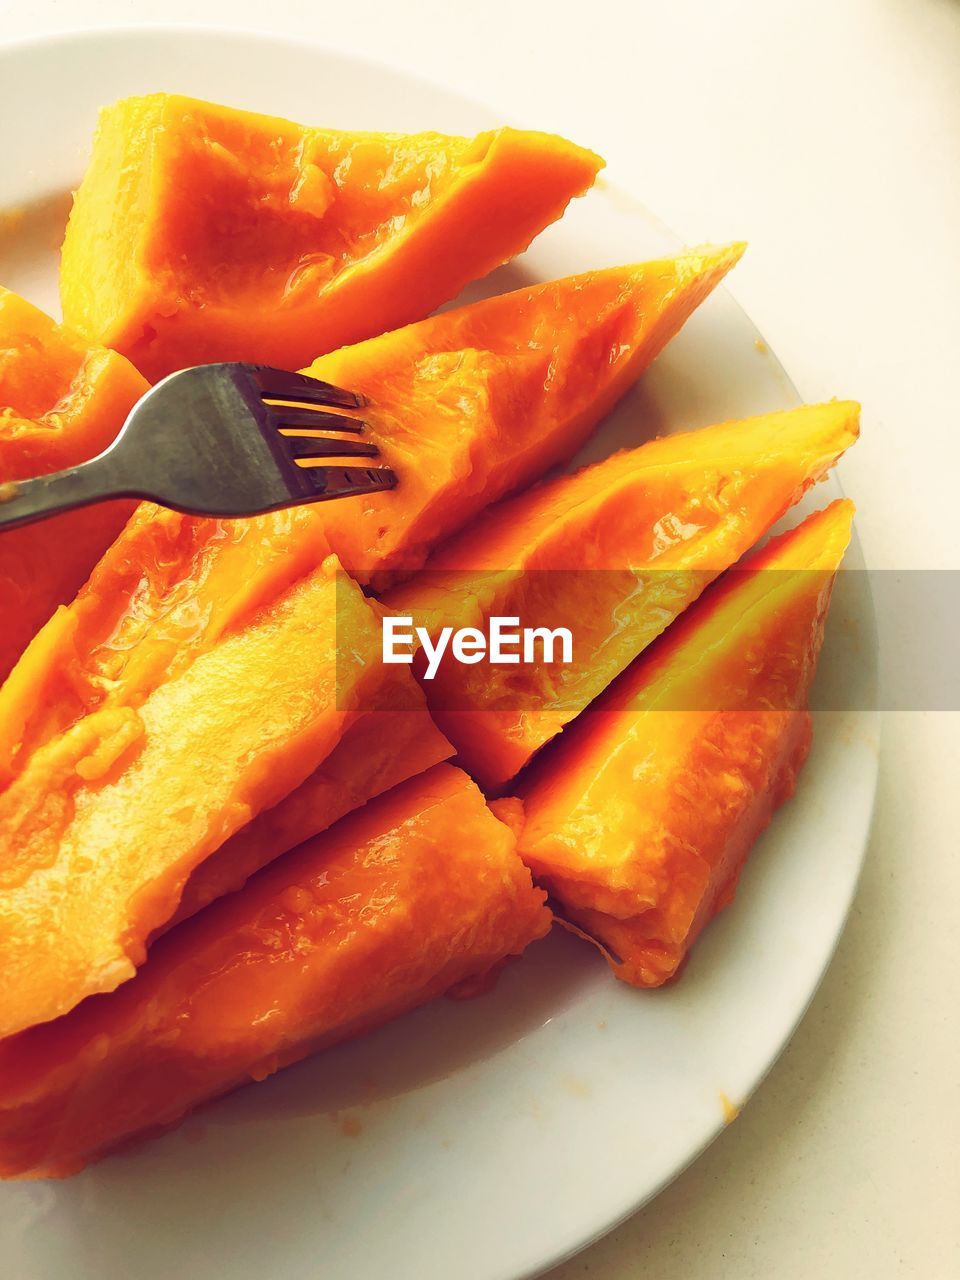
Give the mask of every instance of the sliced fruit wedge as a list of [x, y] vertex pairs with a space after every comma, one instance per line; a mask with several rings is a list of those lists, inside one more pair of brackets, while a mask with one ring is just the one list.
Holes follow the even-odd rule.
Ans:
[[239, 889], [254, 872], [370, 800], [454, 755], [454, 749], [431, 719], [421, 692], [406, 670], [394, 667], [364, 699], [357, 718], [321, 765], [302, 783], [274, 807], [263, 811], [198, 866], [186, 883], [177, 913], [163, 929], [188, 917], [223, 894]]
[[158, 685], [136, 705], [102, 704], [33, 752], [0, 800], [0, 1037], [63, 1014], [89, 994], [111, 990], [131, 977], [144, 958], [147, 940], [177, 912], [186, 882], [199, 865], [256, 816], [278, 804], [330, 758], [363, 713], [378, 705], [379, 684], [394, 677], [378, 661], [381, 640], [377, 614], [332, 556], [238, 628], [198, 654], [185, 670]]
[[852, 402], [833, 402], [721, 425], [659, 439], [543, 485], [493, 509], [436, 553], [420, 575], [386, 595], [383, 602], [395, 613], [408, 616], [435, 638], [443, 627], [488, 629], [491, 617], [516, 618], [526, 628], [567, 629], [572, 636], [572, 662], [546, 661], [544, 648], [535, 649], [536, 661], [504, 664], [490, 658], [465, 666], [449, 655], [423, 684], [434, 718], [457, 749], [460, 763], [489, 791], [501, 787], [570, 722], [719, 574], [746, 553], [858, 437], [859, 407]]
[[811, 717], [805, 708], [820, 649], [835, 574], [848, 543], [854, 507], [842, 499], [770, 543], [715, 586], [656, 642], [533, 768], [521, 785], [522, 819], [512, 798], [498, 811], [520, 827], [520, 853], [568, 920], [602, 946], [617, 976], [637, 986], [657, 986], [675, 974], [701, 929], [732, 897], [748, 852], [778, 806], [792, 794], [811, 741]]
[[421, 567], [430, 550], [495, 500], [526, 485], [571, 456], [742, 255], [743, 244], [687, 251], [675, 258], [588, 273], [535, 286], [435, 316], [419, 324], [321, 357], [306, 372], [363, 393], [372, 403], [364, 412], [385, 461], [401, 477], [398, 487], [365, 504], [329, 503], [322, 516], [332, 545], [349, 572], [378, 588]]
[[369, 498], [319, 504], [246, 521], [200, 520], [143, 504], [73, 604], [50, 621], [0, 694], [0, 783], [17, 771], [33, 750], [97, 707], [137, 705], [159, 681], [180, 672], [202, 651], [334, 551], [361, 582], [383, 584], [391, 575], [415, 572], [434, 545], [507, 492], [525, 484], [573, 452], [740, 256], [742, 246], [692, 252], [661, 262], [596, 272], [526, 289], [444, 314], [318, 360], [309, 372], [367, 394], [369, 433], [400, 477], [398, 489]]
[[440, 765], [367, 806], [159, 941], [136, 979], [110, 995], [87, 1002], [66, 1017], [0, 1044], [0, 1177], [67, 1176], [134, 1135], [170, 1127], [199, 1104], [269, 1074], [328, 1045], [361, 1033], [470, 979], [480, 978], [548, 931], [552, 917], [516, 852], [513, 834], [491, 814], [473, 783], [459, 770]]
[[[0, 504], [6, 485], [80, 464], [102, 452], [114, 439], [134, 403], [147, 389], [147, 383], [128, 361], [117, 353], [89, 344], [14, 293], [0, 287]], [[27, 528], [3, 532], [0, 536], [0, 683], [4, 680], [25, 647], [58, 606], [72, 599], [96, 562], [133, 510], [133, 503], [116, 501], [69, 513]]]
[[102, 111], [91, 162], [75, 198], [63, 249], [60, 292], [67, 321], [88, 337], [122, 351], [151, 380], [188, 365], [236, 358], [296, 369], [318, 355], [421, 318], [518, 253], [593, 184], [601, 158], [556, 136], [504, 128], [469, 139], [430, 133], [410, 135], [326, 131], [170, 94], [125, 99]]

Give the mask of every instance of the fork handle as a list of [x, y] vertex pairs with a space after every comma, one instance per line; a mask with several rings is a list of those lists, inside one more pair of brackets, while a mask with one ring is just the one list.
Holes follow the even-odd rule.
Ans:
[[110, 451], [78, 466], [32, 479], [0, 483], [0, 532], [45, 519], [63, 512], [113, 498], [146, 496], [126, 482], [114, 456]]

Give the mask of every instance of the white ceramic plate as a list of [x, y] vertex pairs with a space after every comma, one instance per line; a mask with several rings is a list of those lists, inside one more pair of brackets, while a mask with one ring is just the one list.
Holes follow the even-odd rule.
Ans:
[[[444, 1001], [217, 1104], [136, 1154], [111, 1159], [66, 1183], [7, 1184], [0, 1189], [3, 1272], [26, 1280], [169, 1280], [170, 1276], [270, 1280], [513, 1280], [536, 1273], [596, 1237], [642, 1204], [697, 1155], [725, 1123], [724, 1097], [741, 1105], [783, 1048], [824, 972], [847, 914], [866, 842], [877, 766], [876, 722], [867, 712], [821, 715], [814, 748], [797, 795], [756, 849], [735, 905], [707, 930], [677, 986], [645, 994], [615, 983], [597, 954], [558, 931], [506, 972], [493, 995], [463, 1004]], [[399, 73], [300, 44], [195, 29], [90, 34], [0, 50], [0, 118], [18, 123], [5, 133], [0, 202], [0, 282], [54, 309], [56, 253], [70, 189], [80, 178], [98, 106], [125, 94], [173, 90], [335, 127], [472, 133], [503, 122], [488, 110]], [[728, 295], [711, 298], [582, 456], [593, 458], [650, 435], [796, 404], [798, 397], [774, 357], [757, 349], [758, 333]], [[677, 243], [639, 204], [602, 184], [517, 261], [470, 295], [672, 251]], [[869, 598], [858, 573], [837, 592], [820, 677], [870, 689], [876, 649]], [[840, 491], [832, 480], [805, 507], [821, 506]], [[580, 140], [602, 151], [603, 137]]]

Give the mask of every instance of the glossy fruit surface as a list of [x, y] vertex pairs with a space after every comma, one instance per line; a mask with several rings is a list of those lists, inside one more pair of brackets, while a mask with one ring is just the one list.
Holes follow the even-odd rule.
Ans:
[[369, 432], [402, 479], [396, 490], [372, 497], [292, 509], [249, 520], [203, 520], [144, 504], [101, 561], [78, 599], [50, 621], [0, 693], [0, 784], [17, 772], [30, 753], [95, 708], [137, 704], [159, 682], [183, 670], [203, 647], [211, 645], [334, 551], [359, 581], [380, 583], [420, 567], [432, 547], [489, 504], [570, 455], [739, 257], [739, 246], [554, 281], [449, 312], [321, 359], [311, 371], [369, 394]]
[[261, 811], [271, 809], [309, 778], [331, 754], [361, 714], [375, 704], [377, 687], [391, 669], [379, 665], [380, 630], [375, 612], [332, 557], [215, 642], [198, 648], [178, 672], [155, 673], [148, 692], [125, 699], [109, 696], [30, 753], [0, 799], [0, 1036], [58, 1016], [92, 993], [110, 990], [129, 979], [144, 960], [146, 940], [177, 911], [186, 881], [199, 865]]
[[858, 437], [859, 408], [851, 402], [831, 402], [665, 437], [546, 483], [492, 509], [435, 553], [421, 574], [386, 595], [384, 602], [395, 613], [411, 616], [435, 637], [442, 626], [487, 628], [492, 616], [519, 618], [524, 627], [566, 628], [572, 635], [572, 664], [538, 661], [507, 666], [488, 660], [466, 666], [448, 657], [424, 687], [434, 717], [457, 748], [461, 764], [488, 789], [500, 788], [577, 715], [724, 570], [749, 550]]
[[88, 1000], [69, 1015], [0, 1043], [0, 1176], [40, 1177], [69, 1175], [129, 1137], [170, 1127], [200, 1103], [269, 1074], [330, 1044], [359, 1034], [466, 981], [480, 978], [549, 930], [551, 916], [518, 856], [511, 831], [493, 817], [476, 788], [460, 770], [441, 765], [382, 797], [287, 857], [156, 944], [145, 968], [118, 991]]
[[364, 412], [384, 459], [401, 477], [397, 488], [361, 505], [329, 504], [322, 516], [332, 545], [348, 570], [378, 586], [419, 569], [430, 550], [492, 502], [540, 477], [547, 469], [569, 458], [739, 259], [744, 245], [689, 250], [675, 258], [585, 273], [491, 298], [320, 358], [307, 371], [323, 379], [362, 391], [372, 403]]
[[383, 792], [449, 758], [455, 751], [431, 718], [422, 694], [406, 668], [394, 667], [385, 673], [377, 691], [364, 693], [362, 708], [334, 748], [315, 771], [275, 806], [260, 813], [199, 865], [186, 882], [177, 913], [169, 923], [173, 925], [224, 894], [239, 889], [255, 871]]
[[[136, 400], [147, 390], [147, 383], [121, 355], [87, 343], [11, 291], [0, 288], [0, 486], [80, 464], [100, 453], [112, 442]], [[72, 598], [134, 507], [130, 502], [111, 502], [64, 514], [40, 523], [0, 534], [0, 683], [33, 637], [58, 606]]]
[[190, 364], [239, 359], [297, 369], [322, 353], [419, 319], [522, 250], [592, 184], [602, 161], [592, 153], [552, 135], [501, 129], [472, 139], [429, 133], [413, 135], [331, 132], [167, 93], [122, 100], [102, 112], [89, 167], [76, 197], [63, 249], [60, 286], [65, 317], [82, 333], [124, 352], [151, 381]]
[[853, 504], [841, 499], [768, 545], [704, 594], [536, 764], [521, 786], [522, 820], [512, 799], [500, 811], [520, 828], [520, 853], [572, 923], [600, 944], [618, 976], [638, 986], [657, 986], [674, 975], [701, 928], [732, 896], [749, 850], [777, 807], [791, 795], [810, 744], [811, 722], [806, 705], [821, 643], [835, 573], [850, 537]]

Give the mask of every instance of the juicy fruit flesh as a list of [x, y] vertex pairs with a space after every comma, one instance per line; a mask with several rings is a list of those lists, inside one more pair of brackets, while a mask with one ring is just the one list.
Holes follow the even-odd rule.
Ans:
[[[178, 911], [165, 928], [187, 917], [224, 894], [238, 890], [254, 872], [376, 796], [448, 759], [455, 751], [431, 719], [420, 691], [405, 669], [398, 668], [396, 677], [383, 683], [381, 697], [364, 697], [364, 708], [317, 770], [275, 806], [262, 812], [201, 863], [185, 884]], [[366, 707], [370, 701], [386, 703], [385, 708]]]
[[473, 140], [433, 134], [411, 135], [335, 133], [272, 121], [219, 110], [185, 100], [169, 100], [152, 162], [163, 182], [156, 207], [163, 212], [163, 241], [152, 246], [149, 268], [176, 281], [191, 263], [190, 274], [180, 285], [193, 305], [230, 299], [276, 305], [314, 294], [353, 261], [366, 256], [397, 234], [404, 222], [443, 194], [462, 165], [481, 162], [491, 134]]
[[93, 711], [124, 707], [137, 708], [160, 684], [181, 674], [198, 656], [235, 631], [325, 558], [330, 548], [321, 531], [301, 519], [305, 509], [280, 512], [256, 522], [272, 536], [254, 537], [253, 521], [198, 521], [144, 502], [104, 557], [75, 601], [51, 620], [0, 691], [0, 781], [16, 773], [35, 751]]
[[592, 273], [523, 290], [444, 314], [320, 359], [310, 371], [341, 385], [353, 386], [369, 395], [369, 434], [404, 480], [394, 492], [286, 511], [246, 521], [200, 520], [145, 505], [99, 565], [87, 588], [64, 615], [52, 621], [0, 694], [0, 779], [15, 773], [32, 752], [96, 707], [135, 705], [162, 679], [175, 672], [270, 597], [333, 551], [358, 580], [382, 585], [388, 575], [415, 571], [433, 547], [483, 507], [569, 455], [739, 257], [742, 247], [688, 252], [675, 259]]
[[460, 771], [441, 765], [364, 808], [162, 940], [137, 978], [110, 995], [89, 1001], [66, 1017], [0, 1044], [0, 1172], [5, 1176], [56, 1176], [73, 1172], [131, 1135], [175, 1123], [196, 1104], [268, 1074], [326, 1045], [363, 1031], [488, 970], [548, 931], [551, 916], [516, 854], [513, 835], [488, 810], [475, 786]]
[[[0, 333], [3, 339], [0, 354], [0, 435], [4, 450], [1, 479], [6, 480], [31, 476], [30, 444], [43, 427], [48, 434], [59, 433], [58, 410], [93, 353], [47, 317], [8, 290], [0, 289]], [[108, 352], [102, 351], [99, 359], [106, 359]], [[61, 437], [59, 444], [68, 443]]]
[[77, 195], [64, 246], [60, 281], [64, 313], [75, 327], [126, 353], [152, 380], [187, 364], [238, 358], [293, 368], [324, 352], [397, 327], [429, 312], [520, 251], [592, 183], [602, 163], [596, 155], [550, 135], [503, 129], [470, 139], [429, 133], [416, 135], [331, 132], [165, 93], [123, 100], [102, 112], [90, 167]]
[[[420, 444], [400, 508], [330, 504], [246, 522], [196, 521], [144, 506], [73, 606], [60, 612], [37, 638], [0, 695], [0, 769], [11, 784], [0, 802], [11, 866], [32, 869], [27, 889], [15, 869], [6, 902], [0, 899], [0, 947], [5, 943], [4, 980], [18, 996], [5, 1001], [6, 1031], [61, 1013], [84, 995], [116, 986], [142, 961], [145, 941], [176, 912], [188, 877], [244, 825], [306, 782], [350, 726], [324, 682], [301, 668], [324, 638], [293, 631], [299, 661], [288, 662], [282, 642], [271, 658], [261, 648], [256, 612], [276, 610], [333, 545], [352, 567], [420, 563], [431, 545], [482, 506], [573, 450], [735, 261], [742, 249], [735, 246], [539, 286], [446, 314], [320, 360], [313, 370], [371, 394], [371, 432], [402, 396], [418, 411]], [[62, 887], [80, 868], [84, 887], [104, 898], [96, 915], [84, 894], [65, 899]], [[386, 462], [404, 447], [406, 420], [380, 438]], [[113, 861], [95, 856], [102, 847], [136, 849], [118, 879]], [[235, 656], [231, 699], [223, 701], [223, 664]], [[55, 937], [64, 944], [37, 956], [29, 938]], [[355, 677], [358, 704], [372, 677]], [[211, 893], [201, 876], [196, 903]], [[247, 874], [242, 858], [226, 877]], [[242, 750], [253, 724], [255, 750]], [[451, 399], [447, 415], [435, 406]]]
[[[22, 479], [80, 463], [107, 447], [119, 430], [126, 412], [148, 385], [122, 357], [101, 347], [93, 346], [9, 290], [0, 288], [0, 481]], [[109, 411], [95, 402], [104, 398], [110, 408], [124, 400], [127, 406], [111, 418]]]
[[592, 272], [486, 300], [320, 358], [306, 371], [333, 383], [358, 389], [373, 402], [367, 416], [385, 462], [403, 479], [398, 487], [357, 509], [331, 511], [326, 518], [332, 544], [347, 568], [361, 580], [382, 587], [390, 578], [415, 571], [434, 547], [490, 503], [524, 485], [573, 453], [706, 295], [738, 260], [743, 246], [691, 251], [675, 259]]
[[[191, 1107], [488, 971], [549, 928], [549, 915], [505, 832], [463, 773], [435, 763], [451, 751], [416, 695], [399, 732], [386, 731], [376, 704], [374, 616], [355, 589], [349, 609], [357, 662], [347, 700], [316, 619], [332, 617], [326, 556], [338, 553], [360, 582], [380, 589], [412, 571], [463, 521], [569, 454], [740, 255], [739, 246], [526, 290], [319, 358], [308, 372], [366, 392], [372, 437], [404, 478], [403, 489], [348, 508], [311, 509], [248, 522], [196, 521], [144, 506], [75, 605], [58, 613], [0, 695], [0, 813], [0, 988], [0, 1076], [0, 1174], [68, 1174], [130, 1135], [175, 1122]], [[852, 509], [838, 503], [757, 558], [753, 567], [798, 570], [768, 590], [760, 575], [716, 588], [585, 716], [557, 755], [523, 781], [526, 815], [517, 819], [529, 863], [627, 981], [653, 986], [672, 975], [704, 922], [729, 899], [752, 841], [792, 789], [809, 745], [810, 717], [802, 710]], [[329, 350], [374, 325], [377, 269], [396, 295], [398, 249], [415, 241], [417, 226], [511, 148], [576, 152], [558, 140], [505, 130], [471, 139], [328, 133], [161, 94], [124, 104], [143, 164], [120, 163], [101, 199], [124, 207], [126, 227], [111, 227], [108, 275], [89, 274], [124, 349], [135, 349], [151, 377], [203, 350], [197, 334], [220, 321], [226, 346], [284, 313], [295, 322], [277, 341], [304, 341], [307, 312], [334, 286], [347, 285], [309, 350]], [[583, 622], [599, 674], [571, 688], [534, 669], [524, 692], [539, 705], [464, 734], [460, 757], [481, 777], [503, 782], [570, 719], [837, 457], [807, 459], [763, 490], [768, 458], [710, 457], [715, 432], [690, 438], [699, 458], [689, 466], [682, 441], [657, 442], [645, 473], [582, 488], [566, 477], [532, 513], [517, 506], [443, 548], [432, 569], [480, 575], [457, 599], [462, 624], [490, 612], [570, 614]], [[90, 456], [64, 425], [107, 385], [117, 406], [136, 384], [125, 362], [57, 330], [33, 372], [18, 349], [0, 353], [0, 478], [46, 468]], [[543, 601], [517, 585], [511, 569], [584, 568], [608, 574], [608, 596], [583, 586]], [[638, 567], [672, 574], [645, 629], [622, 611]], [[428, 770], [267, 870], [265, 863], [418, 770]], [[624, 526], [655, 489], [657, 506], [630, 547], [623, 579]], [[470, 668], [459, 692], [471, 704], [491, 694], [489, 677]], [[450, 583], [413, 602], [449, 622]], [[456, 275], [438, 243], [438, 302]], [[85, 288], [75, 268], [64, 297], [70, 308]], [[175, 922], [140, 974], [146, 945]], [[587, 186], [596, 157], [577, 155]]]
[[[104, 450], [117, 434], [126, 416], [148, 384], [120, 355], [88, 344], [12, 292], [0, 288], [0, 485], [80, 464]], [[133, 509], [130, 502], [112, 502], [64, 514], [42, 524], [5, 532], [0, 537], [0, 683], [4, 680], [31, 639], [59, 606], [72, 598]]]
[[618, 975], [639, 985], [657, 985], [673, 974], [703, 923], [732, 896], [743, 860], [776, 806], [790, 795], [809, 746], [809, 715], [804, 709], [821, 642], [833, 577], [848, 541], [853, 507], [840, 501], [771, 543], [731, 577], [714, 587], [621, 678], [521, 785], [524, 813], [520, 853], [573, 919], [613, 952]]
[[434, 716], [458, 750], [461, 763], [488, 788], [500, 787], [569, 722], [694, 600], [712, 579], [742, 555], [824, 474], [858, 435], [858, 406], [838, 401], [664, 438], [550, 482], [492, 510], [436, 554], [421, 575], [387, 595], [385, 602], [392, 611], [411, 615], [434, 635], [443, 626], [483, 628], [491, 616], [520, 617], [526, 626], [567, 627], [574, 637], [574, 664], [506, 666], [487, 661], [467, 666], [448, 660], [424, 687]]
[[[497, 134], [490, 132], [469, 138], [430, 133], [412, 135], [327, 131], [166, 95], [159, 104], [161, 122], [150, 162], [162, 185], [155, 193], [155, 215], [162, 224], [162, 239], [151, 243], [147, 266], [176, 282], [192, 304], [204, 305], [224, 299], [269, 305], [296, 304], [299, 294], [309, 299], [349, 265], [372, 254], [443, 197], [463, 170], [482, 165]], [[544, 145], [561, 141], [541, 135]]]
[[189, 874], [247, 822], [297, 788], [334, 749], [384, 675], [377, 661], [379, 634], [376, 617], [355, 586], [337, 585], [338, 567], [332, 558], [238, 630], [199, 656], [181, 675], [158, 685], [139, 706], [100, 707], [34, 753], [0, 799], [0, 829], [5, 855], [0, 882], [0, 1035], [64, 1013], [86, 995], [113, 988], [130, 977], [143, 959], [146, 938], [173, 915]]

